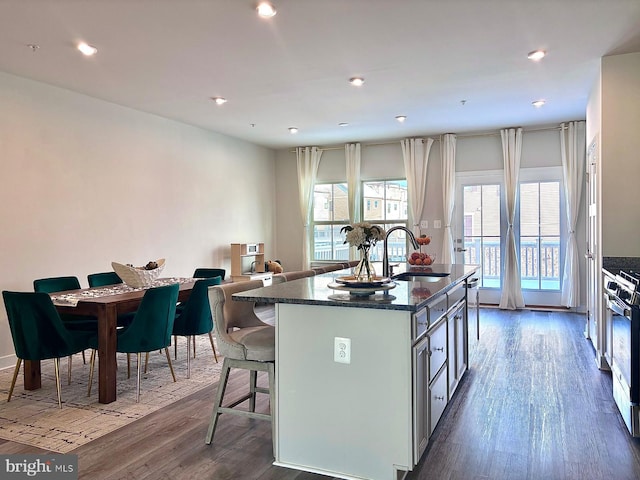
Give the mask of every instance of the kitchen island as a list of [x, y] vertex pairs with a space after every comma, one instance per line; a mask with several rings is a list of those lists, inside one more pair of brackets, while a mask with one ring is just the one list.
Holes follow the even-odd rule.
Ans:
[[274, 453], [276, 465], [347, 479], [401, 479], [417, 464], [428, 443], [429, 438], [468, 367], [468, 339], [466, 283], [479, 267], [466, 265], [432, 265], [429, 274], [441, 276], [409, 277], [419, 281], [396, 281], [394, 287], [384, 292], [377, 292], [370, 297], [356, 296], [328, 287], [339, 277], [350, 274], [347, 269], [234, 294], [234, 299], [276, 304], [276, 400], [274, 436]]

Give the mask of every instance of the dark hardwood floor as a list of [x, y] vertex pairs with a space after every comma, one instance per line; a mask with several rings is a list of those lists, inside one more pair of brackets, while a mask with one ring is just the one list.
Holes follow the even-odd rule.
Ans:
[[[583, 335], [584, 316], [570, 313], [527, 311], [510, 312], [481, 308], [481, 340], [471, 353], [470, 369], [435, 431], [423, 460], [407, 478], [414, 479], [533, 479], [614, 479], [640, 479], [640, 441], [630, 438], [612, 399], [610, 374], [597, 370], [593, 350]], [[269, 422], [227, 415], [221, 418], [213, 446], [204, 445], [204, 438], [216, 389], [215, 385], [78, 449], [80, 479], [142, 479], [289, 480], [325, 479], [330, 478], [272, 466], [271, 428]], [[233, 373], [228, 395], [247, 389], [248, 377], [245, 373]], [[2, 453], [36, 453], [32, 447], [0, 441]], [[268, 413], [267, 397], [263, 396], [258, 409]]]

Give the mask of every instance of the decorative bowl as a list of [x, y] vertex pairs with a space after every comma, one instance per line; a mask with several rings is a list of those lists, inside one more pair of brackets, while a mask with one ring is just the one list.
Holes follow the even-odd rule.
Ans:
[[165, 259], [158, 259], [156, 262], [158, 266], [157, 268], [151, 270], [147, 270], [142, 267], [134, 267], [122, 264], [116, 262], [112, 262], [112, 266], [114, 270], [123, 281], [127, 285], [134, 288], [141, 288], [151, 286], [155, 280], [159, 277], [163, 270], [165, 265]]

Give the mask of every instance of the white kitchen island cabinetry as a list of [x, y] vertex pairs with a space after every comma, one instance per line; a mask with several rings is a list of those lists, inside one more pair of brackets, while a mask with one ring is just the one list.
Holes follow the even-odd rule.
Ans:
[[[235, 294], [233, 299], [276, 303], [276, 395], [274, 456], [276, 465], [347, 479], [399, 480], [419, 462], [433, 431], [468, 364], [466, 340], [466, 279], [477, 270], [472, 266], [443, 265], [438, 267], [452, 271], [450, 276], [427, 284], [431, 294], [424, 297], [426, 282], [401, 282], [389, 292], [388, 301], [357, 299], [338, 301], [326, 284], [345, 272], [335, 272]], [[347, 338], [349, 363], [345, 363], [337, 344], [342, 343]]]

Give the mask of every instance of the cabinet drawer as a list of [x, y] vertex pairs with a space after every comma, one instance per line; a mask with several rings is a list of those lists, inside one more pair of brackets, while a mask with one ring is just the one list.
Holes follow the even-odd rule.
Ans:
[[447, 298], [446, 294], [443, 294], [429, 304], [425, 307], [428, 313], [428, 322], [429, 326], [434, 326], [441, 317], [446, 313], [447, 309]]
[[417, 312], [412, 315], [412, 336], [413, 342], [415, 342], [425, 335], [428, 325], [428, 312], [426, 307]]
[[433, 380], [440, 369], [447, 359], [447, 322], [445, 320], [427, 334], [429, 339], [429, 381]]
[[451, 291], [447, 292], [448, 302], [448, 308], [452, 307], [461, 300], [465, 297], [465, 292], [464, 283], [462, 283], [452, 289]]
[[433, 382], [429, 388], [430, 402], [430, 435], [432, 434], [447, 405], [447, 374], [446, 369], [443, 369], [438, 376]]

